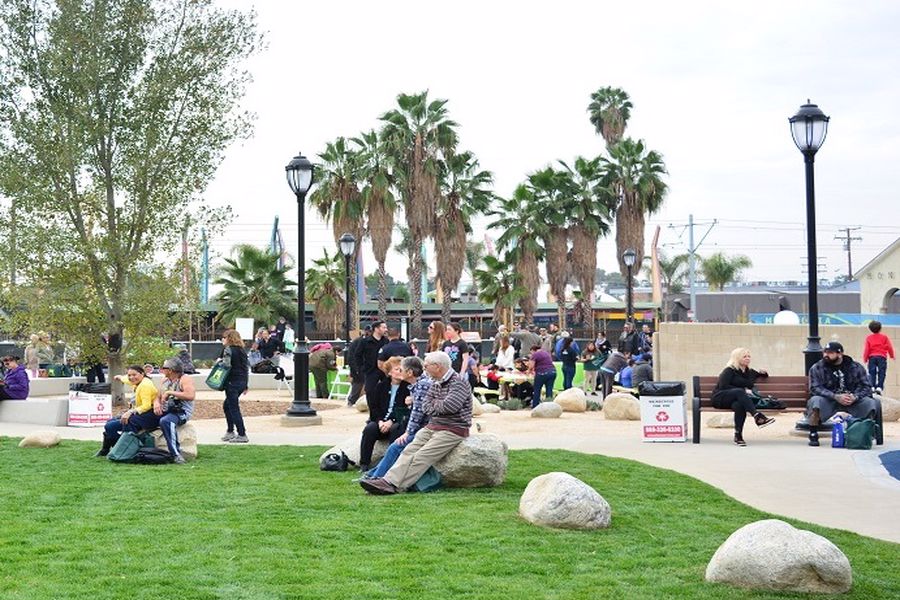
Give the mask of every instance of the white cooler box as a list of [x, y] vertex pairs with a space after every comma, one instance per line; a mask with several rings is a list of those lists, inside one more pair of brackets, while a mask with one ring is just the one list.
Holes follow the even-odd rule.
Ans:
[[683, 382], [644, 382], [639, 386], [642, 433], [642, 442], [685, 442], [687, 438], [687, 428], [684, 392], [685, 386]]
[[69, 395], [67, 425], [74, 427], [96, 427], [103, 426], [112, 416], [112, 394], [96, 394], [70, 390]]

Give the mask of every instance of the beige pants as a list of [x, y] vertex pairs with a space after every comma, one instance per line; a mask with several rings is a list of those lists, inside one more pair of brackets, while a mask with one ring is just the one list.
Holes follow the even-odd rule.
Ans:
[[599, 371], [595, 370], [585, 370], [584, 372], [583, 389], [586, 394], [591, 394], [595, 393], [597, 384], [598, 375]]
[[404, 450], [396, 462], [385, 475], [384, 479], [399, 489], [405, 490], [415, 484], [428, 468], [434, 465], [453, 450], [464, 438], [445, 430], [433, 430], [426, 427], [418, 431], [414, 439]]

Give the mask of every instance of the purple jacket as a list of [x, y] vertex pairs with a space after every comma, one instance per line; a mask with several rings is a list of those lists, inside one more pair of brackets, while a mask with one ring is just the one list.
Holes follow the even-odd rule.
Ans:
[[29, 392], [29, 380], [25, 368], [20, 365], [15, 368], [7, 372], [4, 379], [5, 384], [2, 388], [8, 398], [13, 399], [27, 399]]

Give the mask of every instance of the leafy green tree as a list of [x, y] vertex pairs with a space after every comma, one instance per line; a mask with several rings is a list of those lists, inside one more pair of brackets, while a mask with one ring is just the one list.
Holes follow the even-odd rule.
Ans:
[[[17, 228], [28, 233], [29, 240], [21, 248], [38, 247], [40, 252], [17, 264], [28, 265], [39, 259], [40, 268], [21, 273], [23, 283], [42, 290], [62, 307], [82, 305], [89, 337], [101, 330], [119, 336], [130, 323], [138, 336], [144, 314], [131, 316], [129, 281], [137, 270], [166, 273], [172, 262], [156, 264], [157, 258], [173, 248], [181, 231], [184, 217], [197, 207], [196, 199], [220, 163], [224, 148], [249, 132], [249, 116], [237, 109], [249, 78], [241, 65], [259, 46], [254, 14], [218, 9], [211, 0], [37, 0], [7, 0], [0, 5], [0, 189], [15, 202]], [[109, 353], [111, 371], [122, 372], [122, 353]], [[172, 289], [157, 288], [158, 298], [171, 298]], [[46, 273], [70, 271], [71, 279]]]
[[687, 253], [679, 254], [670, 258], [664, 253], [660, 252], [658, 256], [658, 260], [660, 271], [665, 287], [667, 293], [677, 293], [683, 291], [683, 282], [685, 275], [685, 270], [688, 264], [689, 256]]
[[421, 276], [425, 266], [419, 251], [424, 243], [433, 233], [441, 195], [439, 181], [442, 156], [451, 154], [457, 143], [456, 123], [449, 118], [445, 99], [428, 100], [428, 91], [413, 95], [401, 94], [397, 97], [398, 107], [387, 112], [380, 118], [384, 123], [381, 134], [392, 160], [410, 234], [411, 251], [406, 254], [410, 260], [409, 279], [413, 313], [411, 336], [422, 335]]
[[626, 138], [608, 148], [610, 159], [605, 159], [603, 165], [604, 173], [603, 184], [615, 202], [617, 260], [622, 274], [628, 273], [622, 256], [626, 249], [632, 249], [636, 254], [635, 264], [641, 265], [644, 254], [644, 240], [645, 216], [657, 212], [662, 205], [667, 191], [667, 185], [663, 180], [666, 170], [661, 155], [654, 151], [646, 149], [643, 142]]
[[278, 268], [278, 256], [266, 249], [262, 249], [249, 245], [241, 245], [234, 247], [231, 258], [226, 258], [220, 274], [213, 283], [224, 287], [213, 299], [220, 304], [216, 320], [232, 328], [237, 317], [250, 318], [267, 325], [274, 323], [279, 317], [284, 316], [291, 322], [295, 322], [296, 312], [296, 283], [287, 279], [288, 266]]
[[527, 290], [521, 286], [515, 270], [513, 261], [507, 256], [502, 260], [492, 256], [486, 256], [484, 260], [484, 268], [476, 270], [475, 277], [479, 291], [479, 298], [483, 303], [493, 304], [493, 318], [495, 323], [503, 323], [509, 328], [512, 324], [514, 308], [521, 298], [527, 294]]
[[323, 249], [323, 257], [313, 261], [313, 267], [307, 269], [306, 279], [307, 291], [310, 300], [315, 306], [315, 317], [317, 328], [321, 331], [328, 331], [335, 338], [341, 337], [343, 333], [343, 327], [345, 300], [343, 296], [345, 280], [345, 270], [342, 256], [337, 249], [333, 255], [329, 255], [327, 249]]
[[535, 197], [533, 190], [525, 184], [519, 184], [511, 197], [499, 199], [499, 206], [488, 214], [498, 217], [488, 225], [488, 229], [501, 231], [497, 241], [498, 249], [505, 251], [505, 257], [513, 262], [519, 285], [525, 290], [518, 302], [527, 323], [533, 322], [533, 317], [537, 304], [538, 290], [540, 283], [539, 265], [544, 256], [543, 238], [544, 233], [544, 222], [533, 217], [536, 211], [534, 207]]
[[596, 132], [602, 136], [606, 142], [607, 146], [612, 146], [620, 141], [624, 133], [633, 106], [627, 93], [620, 88], [607, 86], [599, 89], [591, 95], [591, 102], [588, 108], [591, 123], [594, 125]]
[[477, 295], [477, 287], [474, 281], [474, 273], [481, 265], [486, 254], [485, 243], [468, 240], [466, 244], [465, 255], [465, 265], [464, 270], [472, 279], [472, 284], [469, 290]]
[[710, 291], [721, 291], [726, 285], [735, 281], [738, 279], [742, 270], [752, 267], [752, 262], [747, 256], [741, 255], [730, 257], [721, 252], [717, 252], [702, 260], [701, 265], [701, 271], [709, 287]]
[[442, 320], [448, 323], [451, 319], [452, 292], [458, 287], [466, 261], [467, 234], [471, 233], [471, 218], [487, 211], [493, 196], [490, 188], [494, 176], [488, 171], [482, 170], [473, 153], [467, 151], [448, 155], [442, 163], [441, 176], [441, 199], [439, 203], [439, 215], [433, 232], [437, 269], [436, 277], [443, 293]]

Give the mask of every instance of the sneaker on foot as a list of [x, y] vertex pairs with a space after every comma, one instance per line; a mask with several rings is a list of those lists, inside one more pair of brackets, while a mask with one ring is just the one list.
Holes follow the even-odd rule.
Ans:
[[235, 435], [234, 437], [230, 439], [230, 443], [247, 443], [249, 442], [249, 438], [245, 435]]
[[232, 440], [236, 437], [236, 433], [232, 432], [226, 432], [226, 434], [220, 439], [224, 442], [228, 442]]
[[744, 447], [747, 445], [743, 438], [741, 434], [735, 433], [734, 438], [734, 444], [740, 447]]
[[768, 417], [762, 413], [757, 413], [755, 420], [758, 427], [761, 428], [765, 427], [775, 422], [775, 419], [771, 417]]
[[186, 464], [186, 461], [183, 456], [179, 454], [179, 455], [175, 456], [173, 460], [174, 464]]

